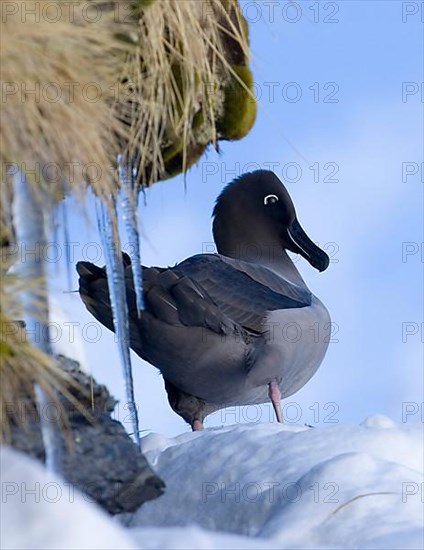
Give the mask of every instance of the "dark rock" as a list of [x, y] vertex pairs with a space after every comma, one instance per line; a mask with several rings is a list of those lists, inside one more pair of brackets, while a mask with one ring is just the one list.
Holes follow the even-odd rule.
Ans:
[[[78, 409], [62, 395], [59, 399], [63, 409], [62, 414], [66, 409], [61, 470], [62, 476], [89, 500], [96, 502], [111, 514], [133, 512], [143, 503], [158, 497], [163, 493], [164, 483], [155, 474], [146, 460], [120, 423], [111, 418], [116, 402], [105, 386], [97, 384], [90, 376], [80, 370], [78, 363], [60, 355], [58, 359], [63, 367], [79, 385], [67, 389], [79, 403]], [[25, 421], [22, 425], [12, 425], [11, 445], [18, 449], [44, 461], [44, 450], [38, 417], [33, 407], [29, 406], [28, 410], [32, 414], [26, 414]]]

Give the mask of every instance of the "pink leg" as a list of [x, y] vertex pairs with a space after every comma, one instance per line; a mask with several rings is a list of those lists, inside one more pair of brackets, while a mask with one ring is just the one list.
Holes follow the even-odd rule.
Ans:
[[281, 393], [278, 385], [276, 381], [273, 381], [269, 383], [268, 389], [269, 387], [269, 392], [268, 394], [273, 406], [277, 420], [277, 422], [282, 423], [283, 421], [281, 406]]
[[199, 420], [197, 419], [193, 421], [192, 426], [192, 431], [199, 431], [203, 430], [203, 423]]

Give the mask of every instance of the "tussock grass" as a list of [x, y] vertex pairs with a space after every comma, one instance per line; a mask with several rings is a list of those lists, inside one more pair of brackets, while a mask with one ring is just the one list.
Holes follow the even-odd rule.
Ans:
[[[222, 137], [217, 129], [217, 121], [223, 115], [224, 101], [224, 89], [233, 78], [246, 87], [233, 68], [234, 63], [246, 63], [249, 56], [247, 27], [235, 0], [156, 0], [145, 9], [141, 9], [138, 24], [139, 41], [136, 51], [129, 55], [125, 72], [128, 76], [121, 99], [116, 106], [116, 115], [129, 125], [130, 136], [125, 148], [125, 158], [137, 165], [139, 182], [148, 185], [185, 170], [199, 158], [208, 143], [216, 144], [218, 139]], [[125, 90], [129, 100], [125, 101]]]
[[55, 201], [63, 197], [65, 183], [80, 194], [88, 182], [97, 195], [106, 195], [116, 190], [115, 176], [112, 164], [116, 151], [116, 135], [125, 134], [125, 128], [113, 116], [111, 106], [115, 92], [114, 86], [122, 70], [123, 62], [130, 46], [114, 36], [121, 25], [113, 19], [112, 13], [105, 12], [97, 24], [84, 22], [82, 9], [71, 12], [61, 1], [62, 18], [54, 23], [42, 16], [44, 7], [52, 2], [26, 2], [24, 8], [42, 13], [39, 21], [29, 16], [23, 19], [21, 10], [1, 21], [1, 77], [3, 84], [2, 115], [0, 124], [2, 179], [5, 179], [7, 169], [14, 170], [16, 166], [23, 170], [33, 184], [37, 195], [43, 187]]
[[[26, 10], [37, 9], [41, 16], [39, 22], [33, 17], [22, 18], [21, 9], [1, 21], [1, 76], [4, 83], [0, 131], [2, 143], [3, 180], [7, 166], [15, 163], [25, 171], [38, 189], [44, 186], [55, 201], [63, 196], [65, 179], [70, 187], [79, 193], [89, 183], [96, 194], [106, 197], [117, 189], [115, 162], [117, 154], [121, 152], [139, 168], [139, 182], [146, 185], [185, 169], [199, 156], [208, 142], [215, 143], [220, 136], [216, 128], [216, 120], [223, 114], [223, 88], [233, 79], [246, 86], [231, 65], [245, 63], [249, 55], [246, 24], [235, 0], [158, 0], [148, 3], [137, 1], [104, 2], [89, 0], [72, 9], [59, 0], [61, 19], [53, 22], [42, 15], [52, 2], [27, 0]], [[99, 12], [98, 22], [88, 22], [85, 9], [95, 4]], [[167, 172], [167, 161], [177, 156], [182, 158], [176, 169]]]
[[[68, 403], [91, 421], [90, 412], [80, 399], [84, 398], [85, 403], [90, 402], [89, 390], [83, 387], [68, 373], [64, 371], [55, 358], [44, 353], [31, 344], [22, 322], [22, 313], [19, 302], [16, 298], [31, 286], [35, 289], [43, 288], [39, 281], [25, 281], [14, 274], [5, 272], [12, 257], [1, 248], [0, 275], [0, 442], [5, 443], [10, 441], [13, 425], [27, 430], [33, 420], [37, 418], [38, 413], [35, 406], [34, 384], [38, 384], [46, 397], [47, 404], [53, 408], [53, 418], [58, 416], [58, 427], [66, 431], [68, 426], [67, 409], [63, 404]], [[44, 297], [41, 290], [35, 291], [34, 310], [43, 311]], [[40, 323], [46, 323], [40, 313]], [[48, 411], [38, 411], [46, 415]]]

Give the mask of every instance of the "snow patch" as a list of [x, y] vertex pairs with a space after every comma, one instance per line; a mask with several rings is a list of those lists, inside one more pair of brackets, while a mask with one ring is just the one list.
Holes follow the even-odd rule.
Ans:
[[[336, 426], [312, 429], [274, 424], [247, 424], [207, 430], [199, 434], [185, 434], [171, 440], [152, 434], [143, 439], [143, 450], [167, 485], [166, 493], [155, 501], [147, 503], [132, 516], [128, 524], [137, 528], [137, 540], [144, 528], [152, 535], [154, 526], [169, 532], [197, 526], [210, 532], [212, 549], [216, 532], [248, 537], [248, 541], [264, 540], [281, 548], [422, 548], [422, 521], [423, 509], [421, 500], [423, 464], [422, 429], [420, 425], [398, 425], [382, 415], [373, 415], [360, 426]], [[227, 540], [224, 547], [233, 548]]]
[[50, 473], [37, 461], [8, 447], [1, 447], [0, 452], [2, 487], [0, 523], [0, 547], [5, 550], [101, 550], [116, 550], [117, 548], [125, 550], [135, 550], [137, 546], [123, 528], [115, 524], [107, 514], [97, 506], [85, 500], [82, 494], [72, 488], [59, 477]]
[[360, 425], [369, 428], [384, 429], [396, 427], [396, 423], [393, 420], [386, 416], [381, 414], [375, 414], [367, 417]]

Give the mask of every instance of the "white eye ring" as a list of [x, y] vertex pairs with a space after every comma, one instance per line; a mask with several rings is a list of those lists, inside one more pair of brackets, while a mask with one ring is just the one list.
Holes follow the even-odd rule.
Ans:
[[274, 204], [279, 201], [279, 198], [274, 194], [270, 194], [264, 197], [264, 205], [267, 205]]

